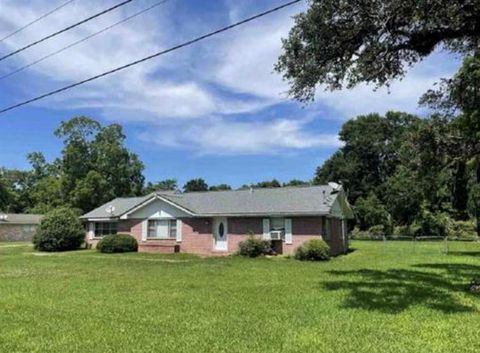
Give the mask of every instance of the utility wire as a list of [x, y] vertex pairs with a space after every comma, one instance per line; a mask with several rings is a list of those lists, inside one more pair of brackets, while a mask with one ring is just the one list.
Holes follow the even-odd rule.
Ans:
[[149, 60], [185, 47], [234, 28], [285, 8], [300, 2], [304, 0], [295, 0], [263, 12], [235, 23], [198, 37], [165, 50], [155, 53], [151, 55], [105, 72], [81, 81], [65, 86], [61, 88], [11, 106], [0, 110], [0, 114], [28, 104], [73, 88], [98, 79], [125, 69], [131, 67]]
[[8, 54], [2, 57], [0, 57], [0, 61], [2, 61], [29, 48], [61, 34], [72, 29], [103, 15], [112, 11], [133, 1], [134, 0], [126, 0], [114, 6], [100, 12], [81, 21], [67, 27], [51, 34], [38, 40], [27, 45]]
[[61, 5], [46, 13], [29, 23], [19, 28], [13, 32], [0, 39], [0, 43], [20, 32], [45, 18], [61, 9], [76, 0], [69, 0]]
[[107, 27], [84, 38], [70, 44], [69, 45], [51, 53], [32, 62], [0, 77], [0, 81], [7, 78], [12, 76], [45, 60], [61, 53], [96, 36], [101, 34], [113, 28], [145, 13], [169, 1], [170, 0], [163, 0], [156, 3], [117, 22]]

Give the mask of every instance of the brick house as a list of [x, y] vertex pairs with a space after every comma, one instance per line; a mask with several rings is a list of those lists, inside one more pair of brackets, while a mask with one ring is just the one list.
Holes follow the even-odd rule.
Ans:
[[278, 253], [291, 254], [295, 248], [310, 239], [323, 239], [330, 244], [332, 255], [344, 253], [348, 248], [345, 220], [352, 217], [352, 212], [341, 186], [332, 182], [322, 186], [257, 189], [230, 191], [197, 192], [185, 193], [159, 191], [143, 197], [125, 198], [118, 198], [80, 217], [86, 224], [86, 244], [94, 248], [99, 239], [108, 234], [127, 233], [135, 237], [139, 244], [139, 252], [183, 252], [204, 255], [228, 255], [237, 251], [239, 242], [245, 239], [251, 234], [270, 240]]
[[31, 241], [41, 220], [42, 216], [41, 215], [27, 214], [8, 214], [0, 213], [0, 241]]

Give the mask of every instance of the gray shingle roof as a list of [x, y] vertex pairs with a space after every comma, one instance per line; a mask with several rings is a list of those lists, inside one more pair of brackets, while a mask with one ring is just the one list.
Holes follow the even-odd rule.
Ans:
[[300, 187], [268, 188], [248, 190], [208, 192], [199, 192], [179, 194], [169, 194], [161, 196], [199, 215], [253, 215], [276, 214], [328, 214], [335, 197], [332, 193], [333, 189], [329, 186], [318, 186], [316, 187]]
[[[141, 197], [121, 198], [117, 198], [89, 212], [80, 218], [109, 218], [113, 216], [116, 217], [120, 216], [125, 213], [149, 199], [153, 196], [152, 194], [145, 196]], [[112, 215], [107, 212], [107, 206], [114, 206], [114, 211]]]
[[[18, 214], [4, 213], [0, 212], [0, 219], [0, 225], [5, 224], [39, 224], [43, 216], [42, 215], [32, 214]], [[4, 220], [2, 216], [6, 215], [6, 220], [5, 218]]]
[[319, 215], [328, 214], [338, 194], [338, 190], [329, 185], [300, 187], [271, 188], [248, 190], [201, 192], [184, 193], [160, 192], [143, 197], [131, 198], [118, 198], [86, 214], [81, 218], [107, 218], [111, 217], [105, 209], [110, 205], [115, 207], [114, 217], [118, 217], [153, 197], [157, 195], [191, 212], [196, 216], [235, 215], [239, 216], [246, 215]]

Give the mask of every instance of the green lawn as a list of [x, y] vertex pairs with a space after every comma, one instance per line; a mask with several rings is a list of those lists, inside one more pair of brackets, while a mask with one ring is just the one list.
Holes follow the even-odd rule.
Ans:
[[27, 244], [0, 243], [0, 352], [194, 352], [320, 352], [391, 353], [480, 352], [480, 296], [464, 293], [465, 284], [475, 275], [480, 275], [480, 243], [452, 243], [450, 255], [444, 255], [442, 243], [378, 242], [353, 242], [355, 251], [326, 263], [303, 263], [290, 259], [200, 258], [178, 254], [168, 255], [147, 254], [105, 255], [89, 250], [57, 254], [36, 253]]

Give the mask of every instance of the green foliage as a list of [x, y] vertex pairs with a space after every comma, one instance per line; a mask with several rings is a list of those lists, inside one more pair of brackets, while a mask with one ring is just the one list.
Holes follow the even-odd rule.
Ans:
[[138, 244], [136, 239], [130, 235], [126, 234], [116, 234], [114, 235], [108, 235], [103, 237], [97, 244], [96, 249], [103, 253], [113, 253], [136, 252], [138, 249]]
[[283, 183], [282, 187], [300, 186], [307, 186], [311, 185], [311, 182], [307, 181], [305, 181], [297, 179], [293, 179], [286, 183]]
[[85, 231], [82, 224], [79, 219], [78, 214], [73, 210], [66, 208], [57, 208], [45, 215], [41, 222], [33, 239], [34, 248], [37, 250], [50, 252], [55, 251], [77, 250], [83, 243], [85, 235]]
[[476, 228], [474, 222], [470, 220], [468, 221], [459, 221], [451, 220], [448, 230], [448, 237], [461, 240], [472, 240], [477, 239]]
[[227, 184], [221, 184], [217, 185], [211, 186], [209, 188], [209, 191], [223, 191], [232, 190], [231, 186]]
[[359, 226], [360, 230], [366, 230], [373, 226], [382, 225], [385, 232], [390, 233], [392, 230], [392, 222], [391, 217], [385, 207], [380, 201], [374, 194], [370, 194], [367, 198], [359, 198], [356, 203], [354, 211], [358, 226]]
[[251, 184], [247, 185], [247, 184], [242, 185], [240, 189], [259, 188], [273, 188], [282, 187], [282, 184], [276, 179], [271, 179], [273, 180], [259, 182], [255, 184]]
[[447, 237], [450, 223], [450, 219], [447, 213], [440, 212], [434, 213], [429, 210], [426, 205], [422, 205], [421, 209], [417, 216], [413, 225], [414, 229], [415, 236], [432, 236]]
[[431, 54], [434, 49], [441, 46], [453, 52], [463, 54], [477, 50], [480, 35], [478, 29], [479, 5], [478, 1], [467, 1], [433, 0], [426, 3], [415, 0], [398, 1], [394, 0], [343, 1], [333, 0], [314, 0], [309, 2], [307, 11], [296, 16], [294, 26], [291, 30], [287, 39], [283, 39], [283, 54], [279, 57], [276, 70], [282, 73], [291, 86], [289, 94], [300, 101], [314, 100], [317, 87], [321, 85], [330, 90], [340, 89], [344, 87], [351, 88], [362, 83], [370, 83], [376, 86], [388, 85], [391, 80], [402, 78], [405, 74], [407, 68]]
[[175, 179], [167, 179], [154, 183], [148, 182], [147, 186], [144, 189], [143, 193], [146, 195], [156, 191], [175, 191], [178, 187], [177, 180]]
[[272, 254], [272, 250], [271, 241], [261, 239], [252, 234], [251, 233], [247, 239], [239, 243], [238, 255], [246, 257], [250, 257], [252, 258]]
[[358, 197], [365, 197], [372, 192], [376, 193], [381, 185], [395, 172], [400, 160], [399, 150], [407, 135], [421, 120], [417, 117], [406, 113], [394, 112], [387, 112], [384, 117], [377, 114], [371, 114], [357, 117], [348, 121], [343, 125], [339, 134], [340, 140], [344, 142], [344, 146], [320, 167], [317, 169], [314, 181], [317, 184], [323, 184], [332, 181], [339, 181], [349, 193], [349, 199], [354, 205]]
[[301, 245], [295, 249], [295, 253], [294, 255], [295, 259], [303, 261], [326, 261], [330, 259], [330, 248], [326, 242], [320, 239], [312, 239], [305, 242]]
[[186, 192], [208, 191], [208, 185], [205, 181], [205, 180], [201, 178], [196, 178], [198, 179], [193, 179], [187, 182], [183, 187], [183, 191]]
[[410, 224], [418, 213], [419, 212], [422, 198], [422, 190], [417, 177], [410, 169], [400, 165], [399, 167], [394, 175], [388, 178], [385, 184], [382, 188], [383, 192], [383, 197], [385, 201], [386, 207], [393, 218], [398, 224]]
[[384, 225], [373, 225], [375, 226], [371, 226], [368, 230], [368, 233], [372, 235], [372, 236], [379, 237], [386, 235], [390, 235], [386, 233]]

